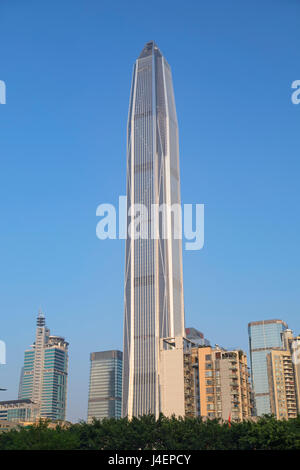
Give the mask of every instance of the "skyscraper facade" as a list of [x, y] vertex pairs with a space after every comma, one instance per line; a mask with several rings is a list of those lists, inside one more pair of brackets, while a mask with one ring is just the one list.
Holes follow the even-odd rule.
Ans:
[[280, 350], [284, 348], [284, 337], [283, 333], [287, 329], [287, 325], [284, 321], [275, 319], [275, 320], [256, 321], [248, 324], [249, 342], [251, 365], [251, 375], [257, 416], [271, 413], [270, 391], [268, 374], [267, 355], [274, 349]]
[[38, 405], [38, 417], [47, 418], [54, 420], [65, 420], [66, 410], [67, 381], [68, 371], [68, 344], [63, 337], [50, 335], [50, 330], [46, 327], [44, 314], [39, 313], [37, 320], [36, 336], [35, 341], [32, 347], [25, 351], [23, 372], [21, 375], [19, 391], [19, 399], [29, 399]]
[[[127, 134], [127, 197], [128, 211], [140, 206], [140, 215], [145, 223], [143, 233], [136, 237], [134, 225], [127, 216], [128, 235], [126, 243], [125, 285], [124, 342], [123, 402], [123, 415], [131, 417], [151, 413], [157, 416], [161, 410], [160, 389], [160, 339], [166, 337], [177, 337], [184, 336], [184, 312], [181, 238], [175, 235], [181, 232], [179, 218], [169, 210], [174, 205], [180, 205], [180, 187], [178, 129], [171, 73], [170, 67], [155, 43], [150, 41], [145, 46], [135, 64], [133, 74], [129, 110]], [[159, 210], [163, 207], [167, 207], [166, 212]]]
[[88, 422], [90, 423], [95, 418], [100, 420], [104, 418], [121, 418], [122, 382], [122, 364], [123, 360], [121, 351], [115, 350], [111, 350], [109, 351], [95, 352], [91, 353], [90, 358], [91, 363], [90, 370], [89, 392], [88, 409]]

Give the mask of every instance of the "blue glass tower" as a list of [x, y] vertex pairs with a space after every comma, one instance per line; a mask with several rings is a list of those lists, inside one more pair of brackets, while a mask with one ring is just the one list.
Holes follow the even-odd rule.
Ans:
[[267, 356], [271, 350], [284, 348], [283, 333], [287, 328], [287, 325], [283, 320], [267, 320], [248, 323], [249, 342], [251, 365], [251, 373], [256, 409], [256, 415], [260, 416], [271, 413], [270, 395], [267, 364]]

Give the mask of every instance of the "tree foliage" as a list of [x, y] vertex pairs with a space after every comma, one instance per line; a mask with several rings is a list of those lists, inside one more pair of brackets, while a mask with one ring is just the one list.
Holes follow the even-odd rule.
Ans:
[[74, 424], [67, 428], [58, 425], [53, 429], [49, 428], [47, 423], [43, 422], [26, 428], [21, 428], [0, 434], [0, 450], [68, 450], [72, 449], [85, 450], [275, 450], [291, 450], [300, 449], [300, 416], [294, 419], [279, 421], [269, 415], [254, 421], [247, 421], [240, 423], [222, 423], [216, 420], [209, 420], [205, 421], [200, 418], [167, 418], [161, 415], [157, 421], [151, 414], [140, 418], [126, 419], [105, 419], [101, 421], [95, 420], [91, 425], [84, 422]]

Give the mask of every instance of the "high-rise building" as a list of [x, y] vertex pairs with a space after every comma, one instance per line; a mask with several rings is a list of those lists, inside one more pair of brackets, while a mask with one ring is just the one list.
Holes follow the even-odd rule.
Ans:
[[195, 414], [209, 419], [219, 418], [226, 421], [230, 418], [233, 421], [241, 421], [251, 418], [253, 406], [251, 396], [251, 392], [247, 362], [247, 355], [241, 350], [234, 350], [228, 351], [219, 347], [213, 348], [209, 345], [192, 349], [193, 364], [197, 367], [198, 379], [196, 383], [198, 384], [198, 399], [199, 407], [196, 399], [195, 404], [196, 405]]
[[38, 416], [42, 418], [48, 418], [54, 420], [65, 420], [66, 410], [67, 381], [68, 371], [68, 344], [63, 337], [50, 335], [50, 330], [46, 327], [44, 315], [40, 312], [37, 318], [36, 338], [34, 343], [31, 348], [25, 351], [23, 372], [21, 375], [19, 391], [19, 399], [29, 399], [39, 406]]
[[181, 226], [177, 211], [180, 204], [180, 186], [178, 128], [170, 66], [154, 42], [149, 42], [144, 47], [134, 66], [129, 109], [127, 136], [127, 197], [128, 211], [140, 212], [141, 223], [138, 231], [128, 215], [128, 235], [126, 243], [124, 335], [123, 410], [123, 415], [129, 417], [152, 413], [158, 417], [161, 410], [160, 385], [160, 339], [166, 338], [184, 337], [184, 310], [182, 264]]
[[294, 336], [293, 332], [291, 330], [287, 330], [284, 335], [285, 349], [289, 351], [291, 355], [292, 364], [293, 366], [294, 378], [296, 398], [298, 414], [300, 414], [300, 336], [298, 335]]
[[284, 350], [273, 350], [268, 353], [267, 357], [268, 377], [269, 381], [270, 399], [271, 413], [275, 415], [279, 419], [288, 419], [297, 417], [297, 409], [296, 390], [292, 359], [290, 351]]
[[271, 413], [275, 415], [279, 419], [283, 419], [296, 418], [298, 413], [300, 413], [300, 403], [299, 398], [300, 394], [299, 383], [300, 362], [296, 360], [300, 349], [299, 338], [294, 338], [291, 330], [285, 330], [283, 334], [283, 350], [273, 349], [267, 355], [267, 367], [269, 384]]
[[248, 324], [249, 342], [251, 365], [251, 373], [254, 395], [256, 411], [256, 415], [260, 416], [264, 414], [269, 414], [272, 412], [271, 407], [269, 381], [268, 374], [267, 355], [273, 350], [279, 350], [284, 349], [284, 338], [283, 333], [287, 328], [287, 324], [281, 320], [273, 319], [275, 320], [268, 320], [251, 322]]
[[111, 350], [109, 351], [95, 352], [91, 353], [90, 358], [91, 363], [90, 368], [89, 394], [88, 405], [88, 423], [92, 422], [93, 418], [100, 420], [104, 418], [121, 418], [122, 384], [122, 364], [123, 356], [121, 351], [115, 350]]
[[203, 333], [198, 330], [194, 328], [190, 327], [191, 328], [186, 328], [185, 333], [186, 331], [186, 338], [193, 342], [195, 344], [199, 346], [210, 346], [210, 341], [205, 338]]

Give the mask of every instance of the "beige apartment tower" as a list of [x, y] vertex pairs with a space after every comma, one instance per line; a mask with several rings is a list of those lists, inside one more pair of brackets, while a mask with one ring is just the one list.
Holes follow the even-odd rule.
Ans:
[[283, 349], [273, 349], [267, 356], [267, 366], [270, 395], [271, 412], [278, 419], [285, 419], [296, 418], [300, 410], [300, 337], [294, 337], [291, 330], [287, 329], [283, 334]]
[[199, 390], [199, 409], [197, 414], [203, 417], [210, 418], [219, 418], [225, 421], [229, 419], [232, 421], [241, 421], [248, 419], [252, 416], [252, 407], [251, 392], [247, 362], [247, 355], [241, 350], [233, 350], [229, 351], [219, 348], [214, 348], [210, 347], [205, 347], [193, 348], [192, 352], [193, 360], [198, 364]]

